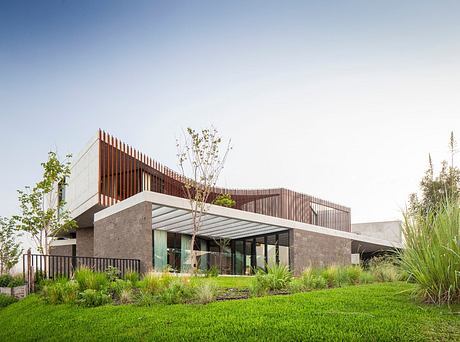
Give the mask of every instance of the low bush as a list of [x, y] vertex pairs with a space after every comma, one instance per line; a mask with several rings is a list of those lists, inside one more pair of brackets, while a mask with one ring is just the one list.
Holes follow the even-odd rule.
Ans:
[[279, 291], [287, 289], [292, 279], [292, 274], [287, 266], [283, 265], [273, 265], [271, 266], [267, 266], [267, 270], [265, 271], [261, 269], [258, 270], [249, 288], [250, 294], [254, 296], [260, 296], [270, 291]]
[[362, 284], [369, 284], [374, 282], [375, 280], [374, 276], [369, 272], [365, 271], [364, 271], [360, 274], [359, 283]]
[[348, 284], [348, 277], [346, 269], [344, 267], [340, 267], [333, 265], [328, 267], [321, 272], [321, 276], [326, 280], [327, 287], [331, 288], [344, 286]]
[[192, 288], [185, 278], [176, 277], [175, 279], [169, 282], [167, 286], [163, 288], [161, 292], [159, 293], [159, 297], [162, 302], [166, 304], [176, 304], [183, 303], [193, 298], [193, 290]]
[[21, 286], [25, 284], [25, 282], [24, 278], [22, 274], [19, 274], [12, 276], [9, 274], [5, 274], [0, 276], [0, 287], [14, 287]]
[[391, 282], [396, 281], [400, 279], [400, 268], [396, 265], [396, 261], [394, 257], [388, 256], [380, 256], [372, 258], [369, 262], [368, 265], [369, 270], [374, 277], [376, 281], [383, 282]]
[[194, 297], [195, 301], [201, 304], [206, 304], [211, 302], [215, 300], [217, 296], [218, 288], [214, 283], [207, 281], [206, 282], [202, 282], [198, 284], [194, 291]]
[[206, 278], [207, 277], [217, 277], [219, 274], [219, 270], [217, 266], [214, 265], [212, 266], [204, 272]]
[[109, 284], [109, 292], [118, 297], [120, 297], [122, 292], [125, 290], [131, 290], [133, 286], [133, 284], [131, 281], [119, 279], [117, 279]]
[[133, 292], [131, 288], [124, 288], [119, 295], [119, 300], [121, 304], [129, 304], [133, 303]]
[[327, 287], [327, 280], [322, 276], [320, 271], [319, 270], [315, 270], [311, 268], [307, 268], [302, 274], [301, 279], [304, 289], [307, 290], [322, 289]]
[[345, 269], [347, 276], [348, 283], [353, 284], [359, 284], [361, 275], [363, 271], [361, 267], [359, 266], [353, 265], [355, 266], [349, 266], [345, 268]]
[[108, 280], [111, 282], [115, 281], [115, 280], [120, 278], [120, 274], [121, 274], [118, 268], [113, 266], [108, 266], [105, 271], [105, 274]]
[[153, 272], [148, 272], [150, 273], [145, 274], [143, 278], [143, 279], [138, 282], [138, 285], [143, 292], [153, 295], [155, 295], [159, 293], [161, 288], [162, 288], [162, 284], [161, 280], [159, 276]]
[[68, 304], [75, 303], [77, 299], [79, 291], [79, 284], [74, 280], [70, 280], [70, 281], [65, 278], [61, 278], [54, 281], [50, 282], [43, 286], [41, 293], [45, 300], [47, 302], [51, 304]]
[[296, 279], [292, 279], [292, 281], [288, 284], [287, 289], [290, 293], [296, 293], [303, 292], [305, 289], [303, 282], [301, 278], [294, 278]]
[[124, 278], [125, 280], [129, 281], [133, 284], [136, 284], [139, 280], [140, 279], [139, 274], [135, 271], [129, 271], [125, 273]]
[[2, 294], [0, 294], [0, 308], [5, 307], [18, 301], [17, 300], [15, 297], [13, 297], [8, 295]]
[[8, 285], [12, 279], [12, 276], [8, 274], [2, 274], [4, 275], [0, 275], [0, 287], [8, 287]]
[[99, 306], [110, 303], [112, 300], [110, 296], [106, 293], [104, 291], [96, 290], [89, 288], [79, 294], [78, 304], [82, 306], [89, 307], [94, 307]]
[[85, 289], [90, 289], [98, 291], [108, 288], [109, 283], [109, 279], [107, 277], [105, 273], [98, 272], [94, 272], [94, 271], [86, 267], [82, 267], [76, 270], [74, 274], [74, 278], [78, 283], [82, 291], [87, 290]]
[[256, 278], [249, 284], [248, 288], [250, 296], [254, 296], [255, 297], [266, 295], [268, 292], [268, 288], [264, 282], [262, 277], [259, 279], [256, 274]]

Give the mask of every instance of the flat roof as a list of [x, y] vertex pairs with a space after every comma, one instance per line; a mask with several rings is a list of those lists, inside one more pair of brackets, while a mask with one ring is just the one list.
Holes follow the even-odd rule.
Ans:
[[[390, 248], [402, 248], [402, 244], [368, 236], [318, 226], [314, 225], [236, 209], [223, 207], [207, 203], [207, 210], [202, 219], [202, 225], [197, 235], [219, 238], [229, 238], [233, 239], [263, 234], [285, 231], [291, 229], [297, 229], [313, 233], [349, 239], [353, 241]], [[94, 221], [98, 221], [143, 202], [148, 202], [152, 204], [152, 229], [156, 229], [187, 234], [192, 234], [192, 223], [190, 203], [188, 199], [181, 198], [149, 191], [144, 191], [94, 214]]]

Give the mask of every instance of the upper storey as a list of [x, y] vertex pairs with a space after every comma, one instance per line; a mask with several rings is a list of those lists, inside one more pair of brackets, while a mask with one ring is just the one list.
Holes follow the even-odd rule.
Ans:
[[[88, 211], [94, 212], [123, 200], [143, 191], [152, 191], [180, 197], [186, 197], [183, 188], [183, 177], [176, 172], [158, 163], [149, 157], [103, 131], [99, 130], [97, 136], [90, 141], [84, 151], [75, 159], [67, 193], [69, 208], [76, 217]], [[263, 214], [345, 231], [351, 231], [350, 209], [346, 207], [310, 196], [282, 188], [257, 190], [230, 189], [215, 187], [208, 200], [213, 201], [218, 194], [229, 193], [236, 202], [235, 208], [242, 210]], [[83, 226], [91, 224], [93, 222], [84, 222]]]

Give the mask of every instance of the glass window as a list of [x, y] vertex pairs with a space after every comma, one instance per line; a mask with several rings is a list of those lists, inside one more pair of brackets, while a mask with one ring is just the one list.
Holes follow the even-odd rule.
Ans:
[[253, 250], [252, 252], [253, 239], [247, 239], [249, 240], [245, 240], [245, 249], [246, 247], [245, 254], [245, 274], [248, 275], [252, 274], [253, 263], [252, 262], [252, 258]]
[[284, 232], [286, 233], [280, 233], [279, 236], [279, 264], [289, 266], [289, 237], [288, 232]]
[[260, 238], [256, 238], [256, 264], [257, 268], [261, 268], [265, 269], [266, 264], [265, 261], [265, 238], [263, 237], [258, 237]]
[[243, 274], [244, 260], [244, 248], [243, 241], [235, 241], [235, 253], [234, 262], [235, 260], [234, 270], [235, 274]]

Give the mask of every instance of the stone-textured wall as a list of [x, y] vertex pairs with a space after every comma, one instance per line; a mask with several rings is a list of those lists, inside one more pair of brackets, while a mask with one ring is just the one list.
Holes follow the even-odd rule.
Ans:
[[351, 240], [343, 238], [330, 236], [296, 229], [290, 230], [290, 263], [295, 275], [299, 275], [307, 267], [321, 267], [331, 265], [346, 265], [351, 263]]
[[152, 256], [153, 252], [152, 247], [152, 207], [151, 203], [143, 202], [95, 222], [94, 225], [94, 256], [99, 257], [130, 258], [141, 260], [141, 272], [145, 272], [152, 268]]
[[72, 256], [72, 245], [65, 245], [63, 246], [50, 246], [50, 254], [53, 255], [68, 256]]
[[94, 256], [94, 227], [88, 228], [76, 228], [76, 255], [84, 257], [90, 257]]

